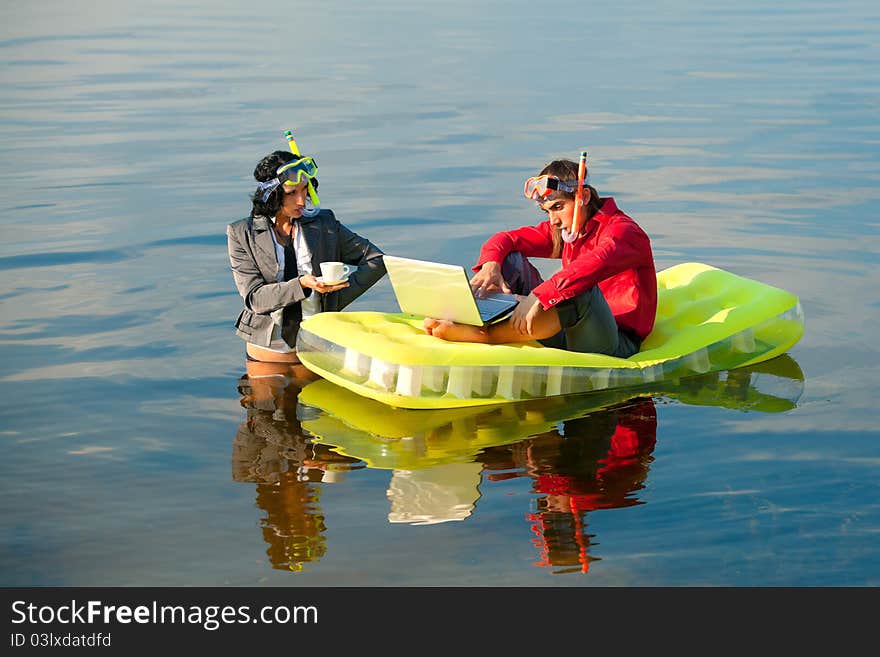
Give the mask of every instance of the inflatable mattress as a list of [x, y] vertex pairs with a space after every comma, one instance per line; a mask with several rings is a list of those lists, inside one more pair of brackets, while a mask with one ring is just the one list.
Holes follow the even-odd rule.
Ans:
[[302, 323], [297, 342], [298, 357], [308, 369], [326, 379], [353, 392], [394, 407], [414, 409], [457, 408], [636, 386], [746, 366], [775, 358], [796, 344], [804, 332], [804, 318], [798, 297], [782, 289], [701, 263], [683, 263], [658, 272], [658, 307], [655, 326], [638, 353], [627, 359], [589, 353], [579, 353], [546, 347], [536, 343], [493, 345], [448, 342], [424, 333], [421, 317], [400, 313], [360, 312], [333, 312], [314, 315]]

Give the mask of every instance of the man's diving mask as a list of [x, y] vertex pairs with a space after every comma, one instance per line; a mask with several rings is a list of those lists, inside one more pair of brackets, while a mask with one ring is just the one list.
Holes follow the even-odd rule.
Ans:
[[261, 201], [266, 202], [270, 194], [281, 185], [295, 186], [305, 180], [308, 186], [308, 200], [303, 214], [311, 215], [317, 212], [320, 202], [312, 182], [318, 173], [318, 168], [313, 158], [309, 157], [302, 157], [283, 165], [277, 169], [275, 178], [268, 181], [259, 183], [258, 189], [263, 192]]
[[[554, 176], [548, 175], [541, 175], [527, 179], [524, 186], [524, 194], [526, 198], [534, 200], [539, 207], [552, 198], [553, 194], [558, 192], [572, 194], [577, 194], [578, 186], [578, 181], [564, 181]], [[566, 243], [573, 243], [577, 238], [580, 231], [574, 232], [568, 229], [561, 229], [562, 240]], [[585, 186], [589, 179], [587, 175], [584, 180]]]
[[524, 189], [524, 196], [539, 203], [544, 202], [553, 192], [562, 192], [572, 194], [576, 192], [578, 184], [577, 181], [564, 181], [554, 176], [545, 175], [528, 178], [525, 182]]

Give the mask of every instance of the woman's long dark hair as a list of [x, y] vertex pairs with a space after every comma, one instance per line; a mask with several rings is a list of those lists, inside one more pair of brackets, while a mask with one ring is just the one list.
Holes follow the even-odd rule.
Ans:
[[[563, 181], [577, 183], [579, 163], [565, 159], [563, 160], [555, 160], [546, 165], [541, 171], [539, 175], [551, 175]], [[596, 189], [590, 185], [585, 184], [585, 189], [590, 189], [590, 199], [586, 205], [586, 217], [588, 221], [599, 211], [603, 203]], [[555, 258], [561, 257], [564, 244], [562, 239], [560, 230], [553, 230], [553, 251], [550, 257]], [[570, 199], [574, 199], [576, 194], [559, 191], [553, 193], [552, 198], [564, 197]]]
[[[295, 155], [289, 151], [276, 150], [262, 158], [255, 167], [253, 174], [256, 182], [265, 182], [274, 178], [278, 168], [294, 160], [306, 156], [302, 155]], [[257, 188], [251, 197], [252, 203], [251, 217], [259, 215], [273, 219], [283, 204], [283, 186], [279, 186], [271, 192], [265, 202], [261, 199], [264, 192]], [[318, 180], [314, 178], [311, 183], [317, 191]]]

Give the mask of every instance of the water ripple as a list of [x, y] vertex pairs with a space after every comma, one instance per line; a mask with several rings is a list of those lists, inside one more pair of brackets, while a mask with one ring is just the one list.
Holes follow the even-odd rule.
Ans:
[[154, 313], [145, 311], [139, 312], [135, 311], [115, 314], [102, 315], [84, 314], [66, 314], [55, 317], [44, 317], [37, 320], [30, 318], [16, 320], [7, 325], [7, 330], [0, 330], [0, 338], [32, 339], [53, 338], [62, 335], [67, 337], [74, 336], [91, 335], [97, 333], [117, 331], [126, 328], [148, 325], [154, 318]]
[[0, 257], [0, 270], [7, 270], [40, 267], [52, 267], [86, 263], [87, 264], [101, 264], [118, 262], [133, 256], [133, 252], [129, 249], [112, 250], [72, 251], [27, 254], [12, 256]]

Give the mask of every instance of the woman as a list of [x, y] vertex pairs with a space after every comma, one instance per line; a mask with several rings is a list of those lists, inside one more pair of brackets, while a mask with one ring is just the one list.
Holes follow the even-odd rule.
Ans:
[[[638, 352], [642, 342], [652, 330], [656, 312], [657, 298], [656, 273], [649, 238], [635, 222], [618, 208], [613, 198], [600, 198], [595, 188], [584, 183], [583, 200], [586, 218], [577, 234], [572, 234], [579, 165], [571, 160], [556, 160], [545, 166], [540, 175], [526, 180], [525, 193], [548, 216], [540, 224], [494, 234], [483, 246], [470, 283], [478, 297], [497, 290], [522, 296], [519, 303], [509, 319], [488, 326], [476, 327], [430, 318], [423, 323], [427, 333], [446, 340], [495, 344], [537, 340], [546, 345], [573, 351], [598, 353], [626, 358]], [[562, 258], [562, 268], [545, 282], [527, 257]]]
[[[236, 333], [247, 342], [247, 360], [268, 363], [298, 363], [295, 348], [300, 321], [318, 312], [342, 310], [386, 274], [381, 251], [373, 244], [342, 225], [330, 210], [318, 208], [316, 190], [318, 186], [317, 166], [312, 158], [280, 150], [263, 157], [254, 169], [254, 177], [259, 184], [253, 196], [250, 216], [227, 226], [228, 255], [235, 283], [245, 305], [236, 322]], [[321, 262], [342, 262], [357, 267], [348, 279], [340, 283], [327, 284], [318, 276]]]

